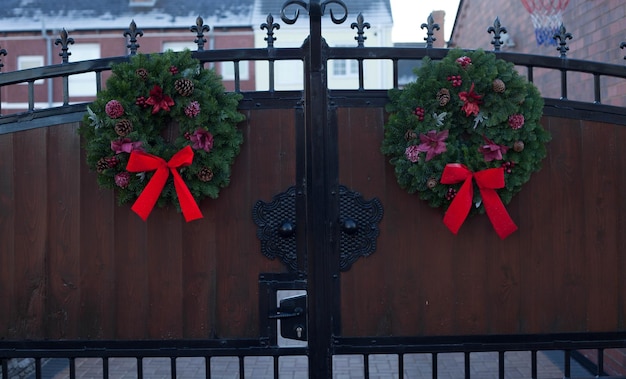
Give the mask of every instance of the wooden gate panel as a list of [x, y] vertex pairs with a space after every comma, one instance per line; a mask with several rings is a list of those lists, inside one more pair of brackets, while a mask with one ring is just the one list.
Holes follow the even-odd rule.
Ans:
[[79, 122], [0, 135], [0, 167], [3, 179], [0, 183], [0, 248], [0, 306], [5, 310], [0, 317], [0, 338], [13, 339], [147, 339], [237, 337], [258, 337], [258, 273], [286, 271], [281, 262], [269, 260], [262, 255], [251, 213], [254, 203], [261, 199], [267, 201], [295, 182], [295, 113], [293, 109], [281, 110], [258, 110], [246, 112], [248, 120], [240, 125], [245, 135], [245, 142], [233, 168], [230, 186], [221, 192], [219, 199], [201, 201], [200, 206], [205, 218], [188, 224], [173, 207], [155, 208], [146, 223], [130, 210], [130, 205], [118, 206], [113, 191], [98, 188], [96, 174], [85, 167], [85, 155], [76, 132]]
[[[14, 219], [15, 215], [14, 202], [14, 176], [13, 171], [14, 167], [14, 139], [12, 134], [0, 135], [0, 252], [0, 288], [5, 296], [0, 296], [0, 309], [4, 310], [0, 315], [0, 325], [5, 326], [10, 325], [16, 316], [16, 310], [14, 305], [16, 289], [15, 254], [14, 255], [15, 229]], [[0, 334], [7, 334], [10, 332], [6, 327], [1, 327]]]
[[625, 283], [618, 272], [623, 265], [624, 222], [616, 208], [623, 207], [624, 179], [617, 172], [623, 172], [624, 163], [615, 144], [624, 138], [624, 126], [545, 116], [542, 122], [553, 135], [543, 167], [506, 208], [521, 229], [503, 241], [497, 237], [486, 215], [469, 217], [456, 237], [442, 224], [443, 210], [431, 208], [416, 196], [399, 189], [392, 168], [380, 152], [384, 113], [374, 109], [343, 109], [339, 111], [340, 181], [368, 197], [380, 198], [385, 210], [376, 252], [371, 256], [356, 262], [349, 271], [341, 275], [342, 333], [346, 336], [375, 336], [540, 333], [622, 330], [624, 325], [624, 290], [615, 286]]

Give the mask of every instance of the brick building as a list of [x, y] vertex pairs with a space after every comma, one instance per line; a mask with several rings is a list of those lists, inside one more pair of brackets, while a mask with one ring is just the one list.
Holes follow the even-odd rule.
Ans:
[[[205, 32], [206, 43], [204, 49], [245, 48], [254, 47], [252, 20], [254, 0], [233, 0], [224, 2], [212, 1], [200, 3], [193, 0], [162, 1], [158, 0], [91, 0], [87, 2], [79, 2], [68, 0], [10, 0], [0, 8], [0, 47], [9, 53], [2, 58], [2, 71], [7, 72], [61, 63], [61, 47], [54, 44], [64, 28], [75, 43], [69, 45], [69, 62], [128, 55], [129, 51], [127, 47], [130, 36], [124, 36], [125, 31], [129, 31], [131, 20], [143, 34], [138, 40], [139, 52], [146, 53], [160, 52], [170, 49], [177, 51], [186, 48], [197, 50], [197, 45], [193, 42], [197, 35], [189, 30], [199, 16], [203, 18], [204, 24], [210, 26], [210, 30]], [[35, 81], [35, 109], [59, 105], [62, 100], [62, 80], [55, 79]], [[92, 73], [70, 76], [68, 80], [69, 86], [70, 103], [89, 101], [96, 95], [95, 77]], [[3, 87], [0, 93], [3, 113], [13, 113], [27, 109], [28, 85], [23, 84]], [[234, 89], [234, 67], [229, 61], [214, 67], [223, 76], [226, 89]], [[254, 70], [249, 66], [239, 67], [244, 74], [241, 78], [241, 90], [254, 89]]]
[[[493, 50], [491, 42], [493, 35], [487, 33], [487, 28], [494, 25], [496, 16], [508, 32], [502, 50], [512, 52], [545, 55], [558, 57], [557, 45], [546, 43], [539, 45], [535, 36], [535, 30], [530, 14], [520, 0], [500, 2], [495, 7], [493, 1], [485, 0], [460, 0], [458, 13], [452, 30], [449, 46], [473, 49], [480, 48], [487, 50]], [[567, 32], [572, 34], [572, 39], [567, 41], [569, 48], [567, 58], [595, 61], [620, 65], [624, 64], [625, 50], [620, 49], [620, 44], [626, 37], [626, 25], [623, 21], [626, 16], [626, 2], [614, 0], [596, 0], [592, 1], [570, 1], [563, 11], [562, 20]], [[593, 77], [589, 75], [581, 75], [568, 79], [568, 98], [572, 100], [593, 101]], [[602, 83], [602, 103], [620, 106], [626, 105], [626, 82], [605, 78]], [[545, 96], [558, 98], [560, 94], [559, 89], [558, 73], [548, 74], [539, 70], [534, 74], [535, 82]], [[558, 1], [548, 1], [544, 3], [558, 3]]]

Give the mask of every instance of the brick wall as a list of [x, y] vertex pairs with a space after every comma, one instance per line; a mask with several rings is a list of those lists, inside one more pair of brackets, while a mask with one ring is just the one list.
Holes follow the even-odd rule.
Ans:
[[[563, 13], [563, 22], [567, 31], [573, 35], [573, 39], [567, 41], [569, 48], [567, 58], [596, 61], [624, 66], [626, 51], [619, 48], [620, 43], [626, 39], [626, 24], [622, 22], [626, 15], [626, 2], [613, 0], [595, 0], [591, 1], [571, 1]], [[487, 33], [487, 28], [493, 25], [497, 16], [501, 23], [508, 31], [508, 35], [514, 42], [515, 46], [503, 46], [502, 50], [520, 53], [560, 56], [554, 45], [537, 45], [534, 29], [530, 15], [519, 0], [498, 3], [496, 8], [491, 0], [461, 0], [461, 6], [451, 38], [451, 46], [471, 49], [482, 48], [486, 50], [493, 50], [491, 42], [493, 35]], [[568, 78], [568, 99], [593, 102], [593, 77], [589, 75], [570, 74]], [[604, 78], [601, 83], [602, 91], [601, 95], [603, 103], [621, 106], [626, 106], [626, 83], [622, 80]], [[544, 71], [539, 70], [534, 74], [535, 82], [545, 96], [560, 98], [560, 85], [558, 72], [549, 74]]]

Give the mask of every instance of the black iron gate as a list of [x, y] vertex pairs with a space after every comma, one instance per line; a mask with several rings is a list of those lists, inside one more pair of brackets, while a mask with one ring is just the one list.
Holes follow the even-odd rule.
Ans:
[[[398, 61], [418, 59], [428, 56], [437, 59], [446, 56], [446, 49], [432, 49], [432, 24], [428, 25], [427, 47], [419, 49], [363, 48], [363, 19], [357, 20], [359, 48], [329, 48], [322, 35], [322, 18], [327, 16], [338, 25], [348, 19], [348, 8], [339, 0], [309, 1], [290, 0], [283, 6], [281, 17], [286, 24], [297, 23], [300, 9], [308, 12], [309, 36], [301, 49], [243, 49], [228, 51], [203, 51], [200, 45], [194, 55], [203, 62], [223, 61], [296, 59], [304, 62], [304, 91], [278, 96], [270, 79], [270, 92], [250, 95], [242, 104], [242, 109], [260, 107], [274, 108], [282, 101], [296, 113], [296, 184], [276, 197], [276, 203], [259, 202], [253, 212], [266, 255], [280, 258], [289, 268], [289, 273], [262, 273], [259, 277], [259, 301], [260, 337], [249, 339], [177, 340], [163, 341], [5, 341], [0, 338], [0, 360], [3, 379], [10, 377], [9, 364], [12, 359], [34, 358], [35, 377], [41, 378], [46, 357], [66, 359], [71, 379], [76, 377], [76, 360], [84, 358], [102, 358], [102, 377], [110, 376], [109, 362], [114, 358], [129, 357], [136, 361], [136, 375], [144, 377], [143, 362], [149, 358], [166, 358], [172, 378], [177, 376], [177, 362], [184, 358], [198, 357], [204, 360], [205, 377], [211, 377], [213, 358], [235, 357], [239, 377], [246, 377], [246, 357], [271, 357], [274, 377], [279, 377], [279, 358], [291, 356], [308, 357], [308, 376], [312, 378], [329, 378], [333, 376], [333, 356], [357, 356], [361, 358], [362, 377], [370, 377], [370, 360], [379, 355], [393, 355], [394, 372], [402, 377], [406, 367], [405, 358], [413, 354], [427, 354], [431, 368], [429, 376], [438, 378], [438, 357], [444, 353], [460, 353], [462, 357], [465, 377], [471, 377], [470, 365], [475, 354], [490, 352], [496, 355], [498, 378], [506, 377], [505, 352], [529, 351], [530, 376], [538, 378], [538, 351], [562, 351], [559, 357], [565, 378], [571, 376], [571, 360], [582, 349], [593, 349], [595, 356], [592, 375], [604, 376], [604, 350], [626, 347], [626, 332], [514, 335], [344, 337], [341, 330], [340, 297], [340, 275], [360, 257], [372, 253], [371, 249], [359, 250], [350, 242], [356, 238], [370, 240], [369, 247], [375, 246], [377, 234], [376, 224], [382, 219], [383, 205], [375, 199], [363, 200], [358, 193], [359, 188], [348, 189], [339, 182], [338, 103], [348, 106], [384, 106], [387, 92], [379, 90], [363, 91], [363, 61], [367, 59], [387, 59], [393, 62], [394, 87], [398, 87]], [[590, 104], [575, 104], [578, 114], [562, 107], [567, 98], [566, 71], [572, 70], [625, 78], [623, 67], [551, 58], [500, 53], [502, 57], [528, 68], [532, 79], [532, 67], [550, 68], [562, 72], [562, 99], [546, 99], [546, 114], [574, 117], [590, 117]], [[60, 121], [78, 121], [85, 111], [86, 104], [70, 105], [66, 103], [57, 109], [34, 111], [31, 100], [29, 113], [0, 117], [0, 133], [5, 134], [43, 126]], [[51, 71], [44, 68], [0, 75], [0, 86], [24, 82], [31, 88], [37, 78], [67, 77], [68, 73], [95, 72], [99, 75], [113, 62], [127, 59], [121, 58], [66, 64]], [[359, 65], [359, 89], [352, 91], [330, 91], [327, 83], [329, 59], [356, 59]], [[622, 108], [596, 108], [592, 111], [605, 110], [601, 116], [626, 125], [626, 113]], [[279, 347], [277, 340], [280, 334], [288, 338], [307, 341], [306, 347]], [[307, 295], [287, 299], [277, 306], [279, 290], [304, 290]], [[596, 102], [600, 103], [598, 78], [594, 92]], [[268, 28], [268, 45], [272, 39], [272, 29]]]

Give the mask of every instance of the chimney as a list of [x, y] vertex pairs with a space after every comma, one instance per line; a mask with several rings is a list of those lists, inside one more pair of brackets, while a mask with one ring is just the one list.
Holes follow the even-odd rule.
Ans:
[[445, 11], [441, 10], [436, 10], [431, 13], [435, 24], [438, 24], [440, 28], [439, 30], [434, 30], [434, 35], [432, 36], [436, 39], [433, 43], [433, 47], [438, 48], [444, 48], [446, 43], [445, 38], [444, 27], [445, 15]]

